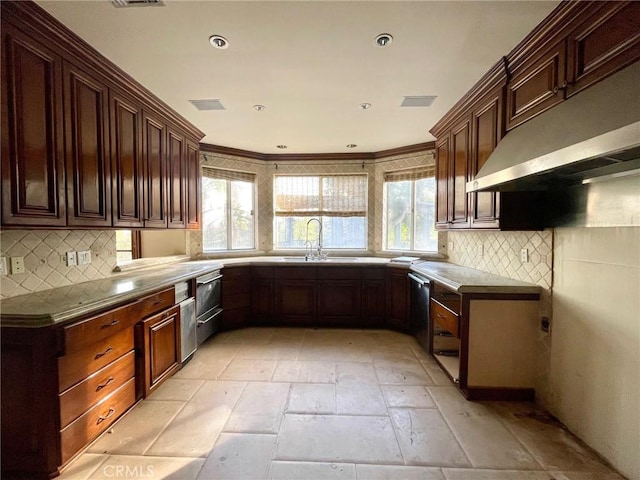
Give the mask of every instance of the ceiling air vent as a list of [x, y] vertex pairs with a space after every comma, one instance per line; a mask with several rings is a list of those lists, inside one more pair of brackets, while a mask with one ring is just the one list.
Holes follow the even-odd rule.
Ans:
[[400, 107], [427, 107], [431, 106], [433, 102], [437, 97], [435, 96], [405, 96], [403, 101]]
[[111, 4], [118, 8], [129, 7], [155, 6], [163, 6], [165, 5], [163, 0], [110, 0]]
[[189, 102], [193, 104], [197, 109], [202, 111], [211, 110], [225, 110], [225, 108], [218, 99], [207, 99], [203, 100], [189, 100]]

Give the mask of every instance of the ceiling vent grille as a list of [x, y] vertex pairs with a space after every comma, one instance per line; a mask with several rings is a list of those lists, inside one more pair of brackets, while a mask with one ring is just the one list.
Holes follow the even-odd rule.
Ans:
[[110, 0], [111, 4], [118, 8], [131, 7], [157, 6], [165, 6], [164, 1], [162, 0]]
[[403, 101], [400, 107], [427, 107], [431, 106], [434, 101], [437, 97], [435, 96], [405, 96]]
[[202, 111], [211, 110], [225, 110], [225, 108], [218, 99], [207, 99], [203, 100], [189, 100], [189, 102], [193, 104], [197, 109]]

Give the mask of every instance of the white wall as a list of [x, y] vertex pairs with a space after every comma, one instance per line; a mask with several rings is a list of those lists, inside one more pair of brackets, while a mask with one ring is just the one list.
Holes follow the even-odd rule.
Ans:
[[141, 230], [141, 252], [143, 258], [159, 257], [177, 255], [184, 255], [186, 252], [186, 232], [183, 230], [160, 230], [156, 231], [148, 230]]
[[640, 480], [640, 227], [622, 227], [618, 228], [560, 228], [555, 230], [554, 248], [553, 324], [551, 358], [551, 394], [550, 409], [569, 429], [606, 458], [624, 474], [633, 480]]

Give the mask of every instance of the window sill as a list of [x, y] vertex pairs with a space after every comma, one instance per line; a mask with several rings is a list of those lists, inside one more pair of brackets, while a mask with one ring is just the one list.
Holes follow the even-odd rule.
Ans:
[[125, 272], [148, 267], [166, 264], [177, 263], [187, 261], [191, 259], [188, 255], [175, 255], [173, 256], [159, 257], [143, 258], [122, 262], [114, 267], [113, 272]]
[[418, 257], [423, 260], [446, 260], [448, 257], [445, 255], [438, 252], [412, 251], [394, 251], [384, 250], [380, 252], [379, 251], [379, 255], [384, 256], [394, 257], [399, 256], [413, 256]]

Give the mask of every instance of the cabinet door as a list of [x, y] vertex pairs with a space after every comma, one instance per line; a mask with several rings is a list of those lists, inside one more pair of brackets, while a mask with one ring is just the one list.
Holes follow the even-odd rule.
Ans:
[[144, 113], [143, 145], [144, 159], [144, 191], [145, 211], [144, 226], [148, 228], [167, 228], [167, 190], [166, 145], [166, 128], [164, 123]]
[[449, 173], [449, 134], [436, 142], [436, 227], [441, 228], [447, 228], [448, 224], [449, 216], [448, 191], [449, 183], [448, 177]]
[[111, 185], [110, 162], [108, 143], [109, 117], [108, 92], [107, 87], [85, 72], [70, 64], [65, 63], [64, 72], [66, 153], [67, 184], [67, 222], [69, 226], [93, 226], [100, 227], [111, 226]]
[[510, 130], [563, 101], [565, 97], [565, 89], [567, 85], [566, 76], [566, 44], [564, 40], [552, 48], [516, 69], [513, 73], [513, 77], [507, 86], [507, 114], [506, 129]]
[[633, 1], [629, 2], [601, 2], [599, 9], [571, 33], [568, 40], [568, 80], [567, 95], [570, 96], [640, 59], [640, 2]]
[[317, 303], [317, 321], [319, 325], [349, 327], [358, 322], [360, 318], [361, 302], [361, 284], [360, 280], [318, 280]]
[[316, 280], [276, 279], [275, 305], [276, 321], [280, 324], [303, 325], [310, 325], [315, 321], [316, 301]]
[[273, 267], [266, 267], [252, 266], [251, 271], [251, 319], [258, 325], [264, 325], [269, 324], [273, 321], [274, 295], [274, 278], [273, 280], [274, 271]]
[[143, 380], [143, 390], [145, 398], [166, 379], [170, 377], [180, 366], [181, 362], [180, 310], [178, 305], [145, 320], [137, 325], [137, 347], [141, 352], [142, 361], [141, 376]]
[[142, 145], [142, 110], [134, 101], [118, 92], [111, 91], [110, 103], [111, 107], [111, 141], [112, 165], [113, 225], [117, 227], [143, 227], [143, 180]]
[[66, 226], [66, 219], [64, 182], [62, 102], [62, 60], [54, 53], [3, 21], [2, 28], [1, 110], [2, 162], [2, 224], [21, 226]]
[[385, 303], [385, 284], [384, 279], [363, 279], [362, 284], [362, 300], [361, 322], [363, 327], [381, 327], [384, 322], [386, 301]]
[[387, 321], [389, 327], [405, 331], [409, 331], [409, 280], [407, 276], [408, 270], [397, 268], [392, 268], [387, 274], [387, 306], [388, 310]]
[[168, 160], [167, 165], [168, 187], [167, 195], [168, 197], [168, 227], [185, 229], [186, 225], [186, 141], [183, 135], [169, 129], [168, 134]]
[[[478, 107], [472, 112], [472, 128], [471, 171], [470, 180], [472, 180], [485, 163], [503, 136], [503, 102], [502, 89], [499, 90], [480, 103]], [[499, 227], [498, 218], [499, 192], [472, 192], [471, 197], [471, 228], [495, 228]]]
[[469, 178], [468, 177], [470, 157], [470, 123], [467, 119], [451, 131], [451, 152], [449, 172], [449, 190], [448, 194], [451, 214], [450, 221], [450, 227], [455, 228], [464, 228], [469, 226], [468, 196], [466, 192], [466, 184]]
[[199, 156], [199, 149], [198, 144], [187, 140], [186, 163], [186, 228], [199, 230], [201, 220], [201, 174]]

